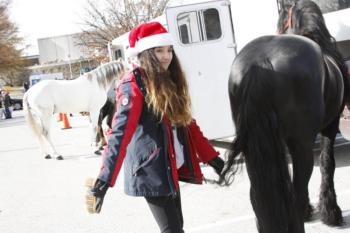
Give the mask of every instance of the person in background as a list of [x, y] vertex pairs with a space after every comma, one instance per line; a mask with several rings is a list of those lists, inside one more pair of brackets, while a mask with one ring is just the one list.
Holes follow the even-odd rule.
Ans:
[[4, 98], [2, 94], [2, 90], [0, 90], [0, 120], [3, 119], [4, 114], [4, 110], [3, 105]]
[[28, 82], [24, 82], [23, 84], [24, 92], [27, 92], [29, 88], [29, 86]]
[[8, 119], [12, 118], [11, 110], [10, 109], [12, 102], [11, 98], [9, 94], [9, 91], [5, 91], [4, 100], [5, 116], [6, 119]]
[[117, 108], [109, 134], [108, 144], [104, 152], [102, 167], [97, 179], [92, 183], [87, 195], [87, 206], [90, 213], [100, 213], [104, 197], [108, 188], [114, 186], [121, 167], [124, 161], [124, 190], [127, 195], [144, 197], [162, 233], [183, 233], [183, 219], [179, 181], [201, 184], [204, 178], [199, 163], [207, 163], [214, 168], [217, 173], [221, 173], [224, 163], [217, 152], [203, 135], [198, 125], [192, 117], [188, 85], [178, 59], [173, 49], [173, 41], [170, 35], [162, 25], [156, 22], [142, 24], [132, 30], [129, 37], [130, 47], [138, 58], [139, 66], [130, 71], [122, 80], [117, 89]]

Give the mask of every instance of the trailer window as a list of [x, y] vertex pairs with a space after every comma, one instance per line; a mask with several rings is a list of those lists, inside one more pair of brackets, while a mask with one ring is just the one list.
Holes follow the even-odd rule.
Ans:
[[221, 31], [220, 20], [218, 12], [216, 9], [210, 9], [203, 11], [203, 16], [205, 24], [205, 31], [206, 39], [209, 40], [214, 40], [220, 38], [222, 33]]
[[188, 28], [186, 24], [182, 24], [184, 25], [180, 25], [179, 28], [181, 37], [182, 43], [187, 44], [191, 43], [190, 42]]
[[116, 60], [119, 58], [124, 58], [122, 57], [122, 53], [121, 49], [117, 49], [116, 51], [115, 49], [115, 55], [114, 53], [115, 57], [115, 61]]
[[187, 12], [179, 14], [177, 18], [177, 22], [179, 33], [181, 43], [185, 44], [198, 43], [198, 42], [214, 40], [221, 38], [222, 33], [219, 14], [217, 9], [212, 8], [210, 9], [206, 9], [204, 10]]

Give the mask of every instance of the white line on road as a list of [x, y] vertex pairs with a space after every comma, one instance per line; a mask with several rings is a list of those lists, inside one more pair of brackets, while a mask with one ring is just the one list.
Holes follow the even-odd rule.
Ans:
[[[341, 146], [350, 144], [350, 141], [348, 141], [338, 144], [334, 144], [334, 148], [339, 147]], [[313, 151], [315, 152], [320, 150], [319, 146], [318, 148], [314, 148]]]
[[350, 144], [350, 141], [348, 141], [346, 142], [334, 145], [334, 147], [337, 147], [345, 145]]

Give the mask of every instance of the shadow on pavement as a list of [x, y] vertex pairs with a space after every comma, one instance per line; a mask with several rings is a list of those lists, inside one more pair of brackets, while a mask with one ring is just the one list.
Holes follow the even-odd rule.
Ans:
[[350, 228], [350, 216], [346, 216], [345, 218], [344, 216], [344, 225], [338, 228], [342, 229], [345, 229]]
[[26, 124], [24, 117], [25, 116], [15, 116], [9, 119], [4, 119], [0, 120], [0, 128], [4, 128], [16, 126], [21, 126], [25, 124]]
[[38, 150], [39, 148], [39, 147], [35, 145], [36, 146], [30, 147], [25, 147], [13, 149], [4, 150], [0, 150], [0, 153], [11, 152], [27, 151], [28, 150]]
[[97, 155], [93, 153], [89, 154], [84, 154], [68, 155], [66, 156], [62, 155], [65, 161], [66, 160], [73, 160], [88, 159], [97, 158], [102, 156], [98, 155]]

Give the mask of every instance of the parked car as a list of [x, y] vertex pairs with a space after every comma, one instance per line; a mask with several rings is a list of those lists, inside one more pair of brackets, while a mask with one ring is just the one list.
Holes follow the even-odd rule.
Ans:
[[13, 110], [19, 110], [23, 109], [23, 100], [20, 98], [11, 98], [11, 102], [13, 107]]

